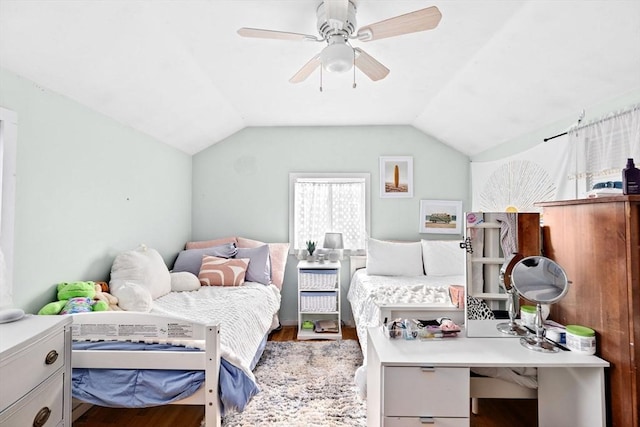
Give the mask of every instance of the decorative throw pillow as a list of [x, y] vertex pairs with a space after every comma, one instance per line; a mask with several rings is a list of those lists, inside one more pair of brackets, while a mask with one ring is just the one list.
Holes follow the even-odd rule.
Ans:
[[238, 258], [232, 259], [228, 259], [204, 255], [202, 261], [201, 268], [198, 277], [202, 286], [239, 286], [243, 284], [245, 280], [246, 270], [249, 263], [249, 259], [242, 259]]
[[460, 248], [460, 242], [455, 240], [421, 240], [424, 266], [426, 275], [431, 276], [460, 276], [465, 274], [465, 257], [466, 253], [464, 249]]
[[215, 256], [222, 258], [231, 258], [235, 256], [237, 252], [237, 249], [234, 243], [226, 243], [221, 245], [199, 249], [190, 249], [184, 250], [179, 253], [172, 270], [174, 272], [182, 272], [186, 271], [196, 275], [199, 273], [203, 255]]
[[199, 289], [201, 286], [200, 282], [197, 276], [187, 271], [181, 272], [174, 272], [170, 273], [171, 279], [171, 287], [173, 292], [191, 291]]
[[422, 256], [422, 247], [420, 242], [397, 242], [383, 241], [370, 238], [367, 241], [367, 256], [366, 265], [367, 273], [371, 275], [396, 276], [419, 276], [424, 275]]
[[152, 296], [146, 288], [136, 283], [125, 281], [118, 287], [118, 305], [122, 310], [129, 311], [149, 312], [152, 307]]
[[187, 242], [184, 249], [200, 249], [218, 246], [229, 243], [237, 244], [237, 241], [235, 237], [227, 237], [223, 238], [215, 239], [212, 240], [202, 241]]
[[267, 285], [271, 283], [271, 270], [270, 253], [268, 245], [267, 244], [254, 248], [240, 248], [236, 249], [237, 252], [234, 257], [237, 258], [250, 259], [246, 274], [245, 280], [248, 281], [255, 282]]
[[[288, 258], [289, 243], [267, 243], [269, 248], [271, 264], [271, 283], [275, 285], [278, 289], [281, 289], [283, 284], [286, 265]], [[264, 245], [264, 242], [238, 237], [237, 240], [237, 244], [238, 248], [253, 248]]]
[[155, 250], [143, 245], [134, 250], [124, 252], [117, 255], [112, 265], [110, 281], [109, 286], [112, 294], [120, 300], [119, 289], [125, 282], [135, 283], [145, 288], [150, 294], [153, 300], [171, 291], [171, 279], [168, 268], [160, 254]]

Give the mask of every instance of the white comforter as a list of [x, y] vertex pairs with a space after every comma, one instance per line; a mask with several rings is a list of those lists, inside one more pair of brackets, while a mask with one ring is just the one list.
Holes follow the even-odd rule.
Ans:
[[249, 378], [255, 381], [250, 365], [263, 338], [271, 330], [274, 317], [280, 308], [281, 296], [279, 290], [273, 285], [266, 286], [262, 284], [250, 282], [245, 282], [243, 286], [233, 287], [203, 286], [196, 291], [182, 292], [172, 292], [153, 301], [152, 313], [175, 316], [202, 323], [218, 323], [220, 327], [220, 341], [221, 357], [243, 370]]

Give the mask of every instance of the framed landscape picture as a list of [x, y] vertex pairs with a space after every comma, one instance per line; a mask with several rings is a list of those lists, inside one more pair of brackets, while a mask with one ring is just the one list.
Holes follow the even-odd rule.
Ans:
[[409, 156], [397, 156], [393, 157], [380, 157], [380, 197], [387, 198], [409, 198], [413, 197], [413, 158]]
[[462, 201], [436, 200], [421, 200], [419, 218], [420, 218], [419, 233], [448, 234], [462, 234], [462, 224], [464, 219], [462, 213]]

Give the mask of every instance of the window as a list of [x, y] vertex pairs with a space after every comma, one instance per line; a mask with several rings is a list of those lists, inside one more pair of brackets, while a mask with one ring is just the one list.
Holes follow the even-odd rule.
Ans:
[[369, 213], [370, 175], [362, 173], [333, 174], [329, 173], [292, 173], [290, 177], [290, 246], [292, 254], [307, 247], [305, 242], [309, 240], [318, 242], [318, 247], [322, 247], [325, 232], [339, 232], [343, 234], [344, 249], [348, 253], [357, 253], [365, 249], [365, 243], [369, 228]]
[[0, 308], [12, 307], [13, 259], [13, 247], [15, 207], [16, 162], [17, 136], [17, 115], [12, 111], [0, 107]]

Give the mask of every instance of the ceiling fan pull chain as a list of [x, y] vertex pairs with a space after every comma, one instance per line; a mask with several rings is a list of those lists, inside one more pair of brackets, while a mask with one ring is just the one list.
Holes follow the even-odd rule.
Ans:
[[321, 93], [323, 90], [323, 85], [322, 87], [323, 81], [323, 77], [322, 66], [320, 66], [320, 85], [319, 89]]
[[355, 64], [356, 60], [356, 53], [355, 49], [352, 48], [353, 52], [353, 86], [352, 86], [354, 90], [356, 87], [356, 68]]

